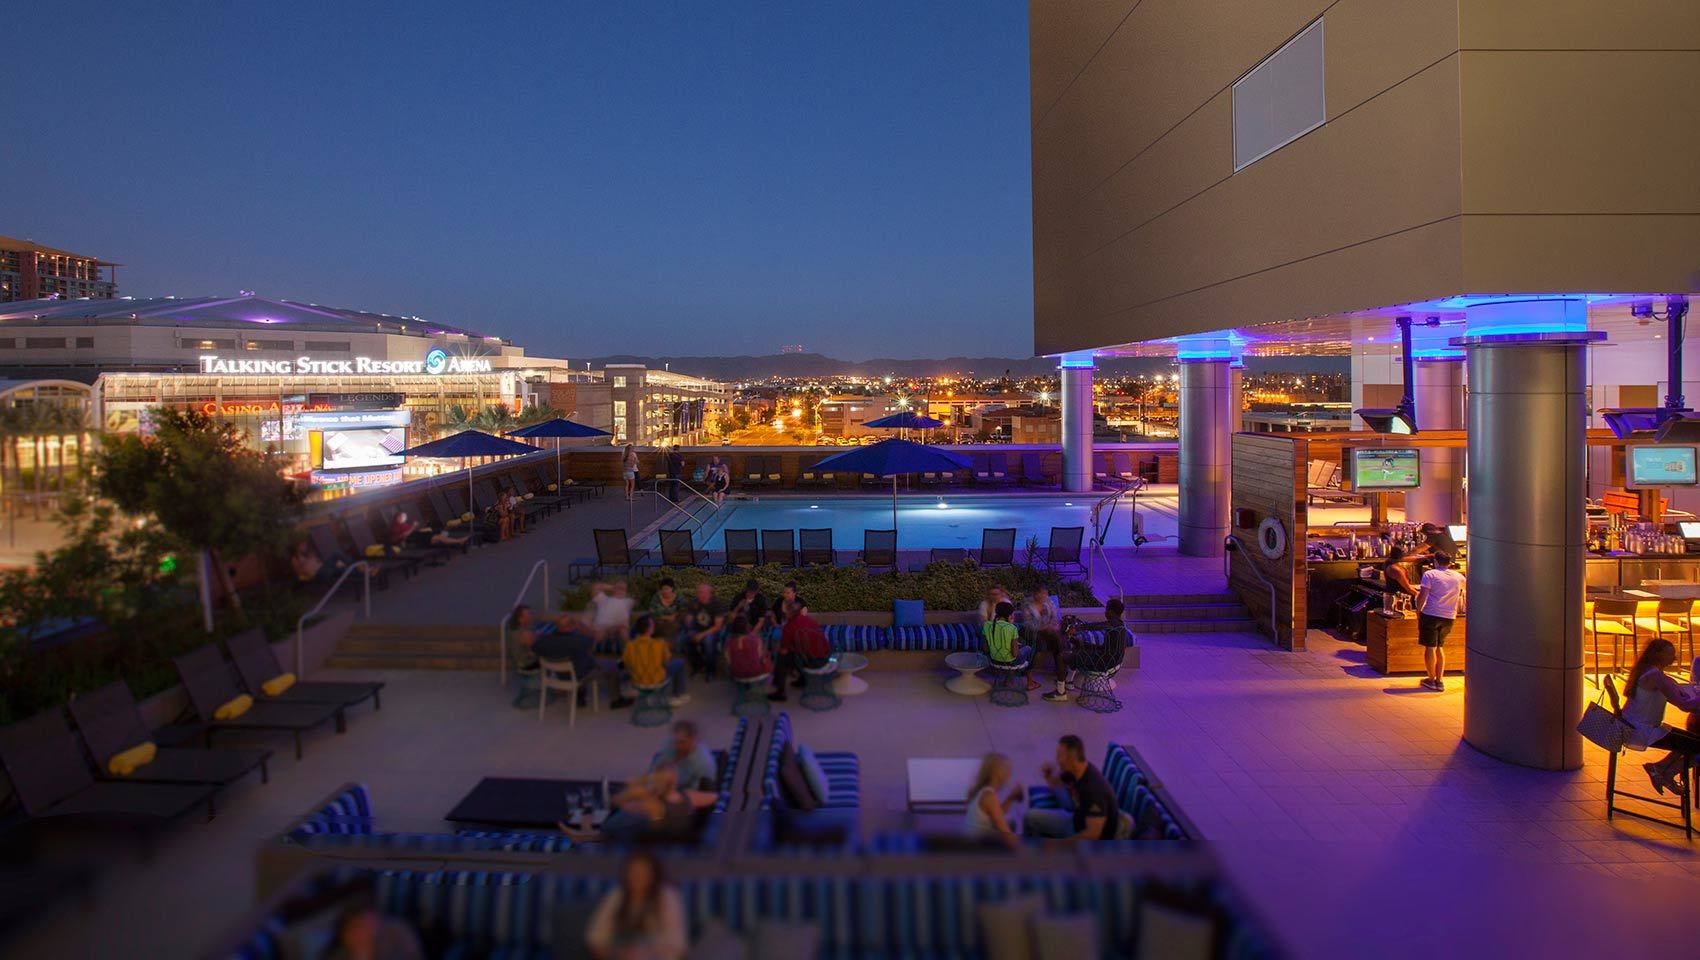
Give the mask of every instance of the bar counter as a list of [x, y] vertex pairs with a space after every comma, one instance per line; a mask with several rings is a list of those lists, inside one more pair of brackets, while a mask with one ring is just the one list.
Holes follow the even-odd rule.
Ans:
[[[1380, 674], [1426, 673], [1422, 647], [1418, 642], [1418, 619], [1415, 613], [1391, 617], [1378, 610], [1369, 613], [1365, 619], [1366, 662]], [[1444, 645], [1448, 673], [1460, 673], [1464, 671], [1466, 627], [1466, 617], [1461, 616], [1456, 619]]]

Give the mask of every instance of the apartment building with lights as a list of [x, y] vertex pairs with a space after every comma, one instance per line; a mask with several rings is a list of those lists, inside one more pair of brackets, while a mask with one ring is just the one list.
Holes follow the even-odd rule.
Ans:
[[31, 240], [0, 236], [0, 302], [46, 299], [113, 299], [116, 295], [116, 264], [92, 256], [41, 245]]

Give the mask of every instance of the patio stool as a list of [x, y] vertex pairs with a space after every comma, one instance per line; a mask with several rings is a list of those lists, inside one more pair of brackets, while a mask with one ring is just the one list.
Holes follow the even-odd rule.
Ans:
[[1078, 705], [1095, 713], [1117, 713], [1122, 707], [1122, 703], [1114, 695], [1115, 683], [1113, 678], [1119, 667], [1105, 671], [1095, 670], [1082, 670], [1078, 686], [1076, 701]]
[[830, 660], [823, 665], [816, 667], [801, 667], [804, 685], [799, 701], [801, 706], [812, 711], [821, 712], [833, 710], [840, 706], [841, 700], [838, 694], [833, 690], [832, 681], [837, 672], [836, 662]]
[[771, 703], [767, 698], [766, 686], [771, 681], [771, 672], [755, 677], [735, 679], [736, 693], [731, 713], [736, 716], [767, 716], [771, 711]]
[[1027, 674], [1031, 665], [1028, 659], [1006, 663], [991, 661], [990, 666], [994, 677], [989, 696], [990, 702], [994, 705], [1005, 707], [1015, 707], [1029, 705], [1030, 697], [1027, 688]]
[[631, 724], [645, 727], [661, 725], [670, 721], [672, 712], [667, 692], [672, 684], [669, 680], [653, 686], [634, 686], [637, 692], [631, 719]]

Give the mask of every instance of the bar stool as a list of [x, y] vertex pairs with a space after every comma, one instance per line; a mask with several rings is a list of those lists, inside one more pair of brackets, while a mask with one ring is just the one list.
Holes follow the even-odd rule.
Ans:
[[842, 702], [839, 696], [833, 689], [832, 681], [837, 672], [836, 661], [829, 660], [824, 664], [814, 667], [805, 666], [800, 668], [805, 683], [799, 701], [801, 706], [814, 712], [825, 712], [838, 708]]
[[1077, 705], [1096, 713], [1114, 713], [1122, 709], [1122, 704], [1114, 694], [1115, 686], [1114, 675], [1121, 669], [1119, 665], [1106, 670], [1082, 669], [1076, 699]]
[[1583, 627], [1592, 639], [1596, 678], [1602, 672], [1601, 663], [1600, 640], [1605, 637], [1611, 644], [1612, 660], [1612, 672], [1616, 672], [1620, 663], [1621, 644], [1627, 640], [1633, 645], [1636, 633], [1634, 623], [1636, 612], [1636, 602], [1628, 600], [1601, 599], [1584, 602]]
[[1030, 702], [1030, 696], [1027, 687], [1027, 675], [1031, 665], [1031, 660], [1018, 660], [1005, 663], [992, 660], [990, 664], [994, 679], [989, 695], [990, 702], [994, 705], [1005, 707], [1027, 706]]
[[[1693, 770], [1696, 759], [1695, 755], [1687, 755], [1675, 779], [1678, 786], [1678, 800], [1674, 802], [1647, 795], [1617, 790], [1616, 783], [1619, 756], [1623, 751], [1622, 747], [1609, 753], [1606, 785], [1607, 821], [1611, 821], [1616, 813], [1650, 822], [1683, 829], [1687, 840], [1693, 840]], [[1650, 805], [1680, 810], [1683, 819], [1680, 823], [1617, 806], [1616, 798], [1621, 796], [1637, 800]], [[1612, 713], [1622, 720], [1622, 712], [1618, 693], [1612, 679], [1608, 677], [1603, 680], [1603, 689], [1608, 696]]]
[[634, 685], [637, 692], [631, 719], [633, 725], [647, 727], [661, 725], [671, 721], [672, 711], [667, 692], [672, 684], [669, 679], [658, 684], [649, 686]]
[[746, 678], [735, 678], [735, 699], [730, 712], [735, 716], [767, 716], [771, 711], [771, 704], [767, 697], [766, 685], [771, 681], [771, 673], [766, 673], [759, 676]]

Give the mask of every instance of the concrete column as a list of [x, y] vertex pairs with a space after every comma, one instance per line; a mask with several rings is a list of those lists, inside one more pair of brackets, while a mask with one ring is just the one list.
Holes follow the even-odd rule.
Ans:
[[1183, 556], [1220, 557], [1229, 527], [1230, 495], [1230, 450], [1235, 416], [1231, 410], [1234, 376], [1228, 358], [1181, 360], [1179, 403], [1179, 549]]
[[1583, 706], [1582, 631], [1581, 617], [1584, 593], [1585, 342], [1601, 336], [1572, 326], [1547, 332], [1474, 333], [1458, 341], [1468, 349], [1467, 449], [1469, 522], [1467, 581], [1467, 649], [1464, 736], [1471, 745], [1493, 757], [1540, 769], [1575, 769], [1582, 765], [1581, 739], [1575, 728]]
[[[1420, 462], [1422, 487], [1405, 492], [1405, 517], [1408, 522], [1433, 522], [1444, 525], [1462, 522], [1462, 484], [1463, 451], [1458, 449], [1422, 448]], [[1420, 431], [1463, 429], [1463, 359], [1457, 358], [1418, 359], [1415, 364], [1414, 396], [1417, 420]]]
[[1066, 359], [1060, 368], [1062, 416], [1062, 490], [1069, 492], [1087, 492], [1093, 488], [1093, 379], [1094, 367], [1089, 363], [1082, 365]]

